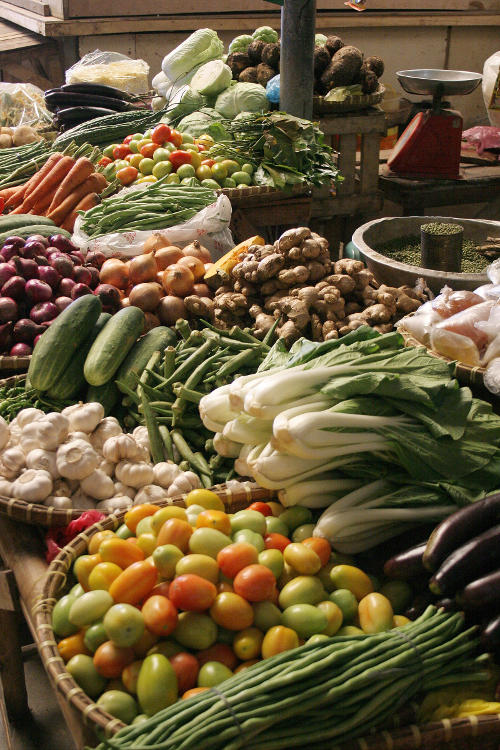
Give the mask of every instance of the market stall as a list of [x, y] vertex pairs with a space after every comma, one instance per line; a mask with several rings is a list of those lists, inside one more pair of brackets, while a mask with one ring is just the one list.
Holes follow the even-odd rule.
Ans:
[[[164, 58], [152, 102], [143, 62], [101, 52], [71, 67], [65, 85], [11, 105], [34, 118], [2, 125], [0, 159], [0, 365], [18, 372], [0, 381], [0, 555], [11, 572], [0, 577], [0, 620], [13, 635], [16, 609], [22, 608], [77, 747], [118, 748], [288, 748], [310, 743], [371, 748], [493, 747], [498, 741], [499, 576], [498, 541], [500, 422], [498, 415], [499, 224], [432, 217], [371, 222], [359, 227], [342, 258], [330, 236], [336, 216], [378, 206], [376, 145], [382, 129], [382, 61], [335, 37], [317, 37], [313, 50], [318, 123], [280, 110], [280, 48], [277, 31], [263, 26], [233, 39], [228, 50], [213, 29], [198, 30]], [[27, 707], [21, 684], [5, 695], [13, 715]], [[22, 672], [18, 643], [12, 644], [11, 669]], [[356, 135], [361, 133], [361, 173], [355, 176]]]

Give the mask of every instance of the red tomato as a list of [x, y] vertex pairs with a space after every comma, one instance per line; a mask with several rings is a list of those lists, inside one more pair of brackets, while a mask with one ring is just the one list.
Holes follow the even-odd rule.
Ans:
[[179, 131], [173, 130], [171, 130], [169, 137], [168, 135], [168, 140], [173, 143], [176, 147], [180, 146], [182, 143], [182, 135]]
[[215, 164], [215, 160], [213, 159], [204, 159], [203, 161], [202, 159], [201, 165], [206, 165], [210, 167], [211, 167]]
[[187, 611], [201, 612], [211, 607], [215, 600], [217, 595], [217, 590], [214, 584], [198, 575], [194, 574], [184, 574], [176, 578], [171, 582], [169, 590], [169, 597], [173, 604], [178, 608]]
[[159, 123], [153, 130], [151, 134], [151, 140], [156, 144], [162, 145], [166, 141], [170, 139], [171, 132], [172, 132], [169, 126], [163, 123]]
[[146, 628], [155, 635], [166, 636], [173, 632], [177, 624], [178, 618], [177, 610], [173, 603], [164, 596], [158, 595], [151, 595], [145, 602], [141, 610]]
[[128, 185], [132, 183], [137, 177], [139, 173], [137, 169], [133, 166], [129, 166], [119, 170], [116, 174], [117, 179], [124, 185]]
[[318, 537], [311, 537], [302, 540], [302, 544], [312, 549], [317, 554], [320, 559], [322, 568], [329, 562], [332, 551], [329, 543], [326, 539]]
[[267, 600], [272, 598], [276, 584], [276, 578], [268, 567], [260, 564], [252, 564], [242, 569], [236, 576], [233, 581], [234, 591], [248, 601], [255, 602]]
[[116, 146], [113, 150], [113, 158], [116, 160], [120, 159], [124, 159], [128, 154], [132, 153], [132, 152], [128, 145], [124, 144], [120, 144], [122, 145]]
[[259, 512], [265, 516], [272, 516], [272, 511], [270, 507], [267, 503], [263, 502], [258, 502], [258, 501], [251, 504], [248, 508], [248, 510], [253, 510]]
[[161, 527], [157, 537], [157, 546], [162, 546], [166, 544], [171, 544], [178, 547], [182, 552], [187, 553], [189, 545], [189, 540], [193, 532], [193, 528], [188, 522], [178, 518], [171, 518], [164, 523]]
[[154, 587], [144, 601], [151, 596], [157, 595], [161, 595], [168, 598], [169, 593], [170, 581], [164, 581], [154, 586]]
[[181, 695], [185, 692], [195, 687], [196, 685], [200, 664], [195, 656], [186, 652], [180, 652], [169, 658], [169, 660], [175, 672], [177, 677], [179, 694]]
[[133, 134], [126, 136], [123, 140], [123, 144], [129, 144], [130, 142], [133, 138]]
[[200, 152], [205, 151], [207, 150], [207, 146], [204, 144], [199, 143], [197, 144], [198, 148], [199, 153]]
[[111, 158], [107, 157], [103, 157], [98, 161], [98, 165], [101, 166], [106, 166], [112, 163], [113, 161]]
[[252, 545], [246, 542], [238, 542], [227, 546], [220, 550], [217, 556], [217, 562], [222, 573], [229, 578], [234, 578], [238, 572], [247, 566], [257, 562], [258, 560], [258, 553], [256, 548]]
[[222, 663], [232, 671], [234, 670], [238, 661], [234, 652], [229, 645], [221, 643], [216, 643], [206, 649], [201, 650], [197, 653], [196, 657], [200, 667], [204, 665], [206, 662], [215, 661]]
[[191, 164], [192, 157], [190, 151], [174, 151], [170, 153], [169, 159], [173, 166], [176, 171], [179, 167], [184, 164]]
[[109, 679], [114, 679], [120, 677], [124, 668], [135, 660], [135, 651], [130, 647], [118, 647], [111, 641], [106, 641], [99, 646], [95, 652], [93, 658], [94, 664], [97, 671], [100, 675]]
[[148, 144], [145, 144], [145, 145], [141, 147], [140, 152], [141, 155], [146, 158], [152, 158], [153, 155], [155, 151], [159, 148], [160, 148], [160, 144], [156, 143], [152, 143]]
[[277, 549], [282, 551], [291, 543], [289, 539], [283, 535], [278, 533], [272, 533], [265, 535], [264, 540], [266, 549]]

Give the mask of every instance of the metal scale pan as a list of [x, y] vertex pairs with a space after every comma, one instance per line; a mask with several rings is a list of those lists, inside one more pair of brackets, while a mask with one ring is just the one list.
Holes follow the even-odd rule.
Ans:
[[431, 69], [398, 70], [396, 74], [402, 87], [407, 93], [424, 96], [430, 95], [434, 98], [455, 95], [464, 95], [472, 93], [482, 80], [482, 74], [466, 71]]

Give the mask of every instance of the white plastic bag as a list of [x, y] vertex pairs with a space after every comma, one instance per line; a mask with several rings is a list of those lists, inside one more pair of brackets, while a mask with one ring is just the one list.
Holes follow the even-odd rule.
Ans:
[[44, 100], [44, 92], [38, 87], [28, 83], [16, 83], [0, 82], [0, 126], [16, 127], [22, 125], [26, 125], [36, 128], [45, 128], [52, 123], [52, 116], [46, 108]]
[[111, 86], [132, 94], [143, 94], [148, 92], [149, 88], [148, 78], [149, 72], [149, 66], [143, 59], [132, 59], [120, 53], [95, 50], [86, 55], [66, 71], [66, 83], [98, 83]]
[[82, 216], [77, 217], [72, 240], [84, 253], [91, 251], [100, 251], [108, 257], [119, 256], [130, 258], [142, 253], [142, 247], [144, 243], [151, 235], [155, 235], [167, 237], [170, 243], [182, 248], [196, 239], [200, 240], [205, 247], [210, 251], [214, 261], [220, 258], [234, 246], [229, 226], [232, 210], [230, 200], [224, 195], [220, 195], [215, 202], [203, 209], [186, 222], [163, 230], [143, 231], [133, 231], [109, 234], [92, 240], [81, 230]]
[[500, 51], [497, 51], [484, 62], [482, 86], [483, 98], [491, 126], [500, 127]]

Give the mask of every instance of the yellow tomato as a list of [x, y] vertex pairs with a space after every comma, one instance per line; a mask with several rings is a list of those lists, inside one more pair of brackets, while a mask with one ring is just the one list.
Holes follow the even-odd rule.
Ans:
[[142, 550], [136, 544], [132, 544], [129, 540], [124, 540], [116, 537], [103, 540], [99, 548], [99, 554], [102, 560], [106, 562], [112, 562], [118, 565], [122, 568], [126, 568], [133, 563], [143, 560], [145, 556]]
[[194, 505], [199, 505], [209, 510], [216, 510], [225, 511], [225, 507], [222, 501], [217, 494], [210, 490], [198, 488], [190, 491], [187, 495], [185, 501], [187, 507]]
[[261, 648], [262, 657], [265, 659], [285, 651], [290, 650], [299, 646], [299, 639], [297, 633], [293, 630], [284, 626], [274, 626], [269, 629], [264, 636]]
[[297, 571], [300, 575], [314, 575], [321, 569], [321, 561], [317, 553], [312, 549], [301, 543], [291, 543], [285, 547], [283, 554], [284, 560]]
[[284, 508], [280, 503], [272, 501], [266, 501], [270, 508], [273, 516], [277, 517], [281, 515], [284, 511]]
[[85, 591], [89, 591], [89, 587], [88, 580], [91, 572], [98, 563], [102, 562], [102, 557], [98, 554], [94, 554], [92, 555], [80, 555], [75, 561], [73, 568], [73, 573], [84, 590]]
[[85, 630], [80, 630], [75, 634], [65, 638], [58, 643], [58, 650], [60, 655], [64, 662], [68, 662], [72, 657], [78, 654], [90, 654], [90, 651], [86, 647], [84, 642]]
[[243, 662], [234, 670], [234, 674], [236, 674], [259, 662], [261, 660], [259, 659], [253, 659]]
[[201, 554], [189, 554], [184, 556], [177, 562], [174, 575], [178, 576], [186, 574], [195, 574], [215, 584], [219, 583], [219, 567], [215, 559], [207, 555]]
[[321, 632], [327, 636], [331, 636], [335, 635], [342, 625], [343, 621], [343, 613], [339, 606], [332, 601], [326, 600], [318, 604], [317, 608], [324, 612], [327, 618], [327, 627]]
[[410, 623], [411, 621], [410, 619], [402, 615], [394, 615], [393, 620], [393, 627], [402, 627]]
[[87, 546], [88, 548], [88, 554], [93, 555], [97, 553], [100, 545], [103, 540], [108, 537], [114, 536], [116, 534], [110, 529], [96, 532], [90, 539]]
[[145, 503], [145, 504], [134, 506], [124, 514], [124, 522], [129, 529], [135, 534], [138, 523], [144, 518], [151, 516], [157, 513], [158, 507], [149, 503]]
[[135, 184], [151, 183], [155, 183], [157, 180], [156, 176], [151, 175], [147, 175], [147, 176], [140, 178], [136, 180]]
[[137, 690], [137, 682], [141, 666], [142, 666], [143, 660], [141, 659], [133, 662], [125, 667], [122, 672], [121, 679], [125, 687], [129, 693], [136, 694]]
[[233, 649], [238, 659], [245, 661], [258, 658], [261, 653], [261, 648], [264, 636], [262, 632], [258, 628], [250, 627], [238, 632], [235, 636], [233, 642]]
[[137, 169], [139, 164], [142, 160], [143, 158], [142, 154], [138, 153], [134, 153], [127, 156], [126, 159], [130, 164], [132, 166]]
[[[187, 521], [187, 515], [185, 509], [179, 506], [171, 505], [157, 510], [152, 517], [151, 526], [152, 533], [158, 534], [162, 525], [168, 520], [172, 518], [177, 518], [181, 520]], [[141, 507], [140, 505], [135, 507]]]
[[249, 602], [237, 594], [232, 592], [224, 592], [217, 595], [214, 603], [210, 609], [210, 614], [214, 622], [218, 625], [228, 630], [237, 631], [250, 627], [253, 623], [254, 615], [253, 610]]
[[140, 534], [137, 538], [137, 546], [143, 551], [146, 556], [152, 555], [155, 549], [157, 544], [157, 540], [155, 535], [151, 532], [150, 532]]
[[334, 566], [330, 572], [330, 578], [336, 589], [346, 589], [352, 592], [355, 596], [358, 602], [367, 595], [373, 592], [373, 584], [367, 574], [355, 566], [342, 564]]
[[196, 528], [213, 528], [227, 535], [231, 535], [231, 523], [229, 517], [225, 512], [217, 510], [205, 510], [198, 515], [196, 521]]
[[358, 612], [359, 622], [363, 631], [368, 634], [372, 634], [386, 631], [392, 628], [394, 615], [390, 601], [384, 595], [374, 592], [363, 597], [359, 603]]
[[124, 570], [118, 565], [112, 562], [101, 562], [96, 565], [89, 574], [88, 581], [89, 590], [94, 590], [99, 589], [108, 590], [111, 584]]
[[191, 151], [191, 164], [195, 169], [196, 170], [201, 164], [202, 158], [199, 152]]

